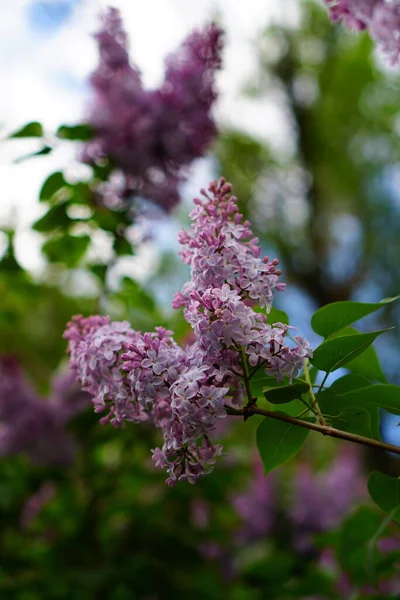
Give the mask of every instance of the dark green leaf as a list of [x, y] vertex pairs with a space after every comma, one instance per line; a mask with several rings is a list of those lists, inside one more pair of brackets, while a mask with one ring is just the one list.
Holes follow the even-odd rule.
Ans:
[[400, 387], [392, 384], [375, 384], [344, 393], [338, 395], [350, 405], [354, 405], [354, 402], [365, 404], [366, 403], [375, 405], [395, 413], [400, 413]]
[[[340, 395], [372, 385], [366, 378], [358, 375], [349, 374], [335, 381], [327, 392], [322, 392], [320, 401], [322, 412], [338, 418], [329, 421], [337, 428], [380, 440], [379, 409], [377, 406], [353, 399], [351, 403]], [[369, 418], [365, 417], [366, 412]]]
[[55, 229], [60, 227], [66, 229], [71, 222], [71, 220], [66, 213], [66, 209], [68, 205], [68, 201], [54, 206], [49, 209], [47, 213], [33, 224], [33, 229], [39, 232], [49, 232]]
[[314, 351], [314, 355], [310, 362], [317, 368], [326, 372], [332, 372], [341, 367], [346, 365], [364, 352], [373, 342], [378, 336], [390, 329], [366, 333], [362, 333], [350, 335], [340, 336], [324, 342]]
[[394, 510], [393, 520], [400, 524], [400, 479], [391, 477], [381, 472], [372, 472], [368, 480], [368, 488], [370, 496], [377, 506], [386, 513], [390, 513]]
[[129, 241], [124, 237], [119, 235], [116, 236], [114, 240], [113, 247], [115, 251], [118, 256], [123, 255], [132, 255], [133, 253], [133, 248]]
[[330, 388], [330, 390], [336, 394], [343, 394], [355, 390], [366, 387], [373, 384], [365, 377], [361, 376], [357, 374], [347, 374], [333, 382]]
[[39, 196], [40, 201], [46, 201], [52, 197], [58, 190], [62, 188], [66, 185], [68, 185], [64, 178], [63, 174], [60, 172], [54, 172], [44, 182], [40, 191]]
[[257, 430], [257, 444], [264, 469], [265, 475], [284, 462], [295, 456], [302, 448], [309, 434], [309, 429], [281, 421], [267, 416], [261, 423]]
[[344, 327], [353, 323], [385, 306], [385, 305], [398, 299], [399, 295], [395, 298], [385, 299], [380, 302], [374, 303], [365, 303], [350, 301], [342, 301], [329, 304], [321, 308], [312, 316], [311, 323], [313, 330], [320, 335], [326, 337], [338, 331]]
[[13, 161], [17, 164], [34, 157], [39, 156], [46, 155], [52, 152], [52, 147], [48, 146], [45, 146], [38, 151], [27, 154], [22, 156]]
[[43, 137], [43, 126], [38, 122], [34, 121], [25, 125], [20, 129], [15, 132], [9, 136], [10, 139], [15, 138], [39, 137]]
[[337, 396], [329, 389], [318, 395], [318, 401], [323, 414], [330, 425], [340, 430], [357, 434], [372, 438], [372, 437], [379, 438], [379, 418], [378, 411], [375, 407], [361, 406], [354, 406], [350, 405], [339, 396]]
[[[346, 364], [346, 369], [348, 369], [354, 373], [366, 377], [372, 381], [379, 381], [386, 384], [386, 378], [382, 370], [377, 353], [374, 347], [370, 346], [363, 354]], [[331, 336], [335, 338], [340, 336], [360, 333], [357, 329], [350, 327], [346, 327]]]
[[89, 235], [79, 236], [64, 235], [47, 241], [46, 241], [42, 248], [44, 253], [50, 262], [59, 262], [64, 264], [69, 267], [75, 267], [86, 251], [90, 243], [90, 239]]
[[98, 277], [104, 282], [106, 277], [107, 271], [107, 266], [103, 264], [96, 264], [90, 266], [90, 270]]
[[283, 311], [272, 307], [269, 313], [268, 312], [267, 320], [270, 325], [274, 324], [279, 322], [285, 324], [289, 324], [289, 318], [286, 312]]
[[366, 507], [362, 507], [345, 520], [340, 530], [337, 545], [337, 554], [342, 564], [343, 568], [350, 572], [357, 582], [361, 583], [367, 581], [371, 575], [368, 571], [368, 544], [380, 526], [381, 520], [379, 515], [376, 511]]
[[85, 124], [81, 124], [72, 126], [64, 125], [59, 127], [56, 133], [57, 137], [64, 139], [75, 141], [86, 141], [90, 140], [93, 136], [93, 130], [89, 125]]
[[273, 404], [284, 404], [292, 401], [301, 397], [301, 395], [308, 392], [310, 388], [307, 383], [296, 383], [291, 385], [274, 388], [269, 390], [264, 394], [267, 400]]

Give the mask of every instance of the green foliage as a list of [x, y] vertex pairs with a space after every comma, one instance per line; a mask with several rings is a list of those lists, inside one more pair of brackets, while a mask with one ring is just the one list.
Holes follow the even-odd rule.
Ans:
[[269, 390], [264, 394], [267, 400], [273, 404], [284, 404], [292, 401], [296, 399], [301, 398], [301, 395], [309, 392], [309, 385], [306, 383], [297, 383], [288, 386], [284, 386]]
[[56, 136], [63, 139], [74, 141], [87, 141], [91, 139], [93, 135], [93, 131], [91, 127], [87, 124], [81, 124], [77, 125], [62, 125], [57, 129]]
[[350, 301], [335, 302], [327, 305], [321, 308], [312, 316], [311, 323], [314, 331], [323, 337], [327, 337], [360, 319], [382, 308], [389, 303], [398, 299], [399, 297], [387, 299], [377, 303], [365, 303]]
[[379, 472], [372, 472], [368, 480], [368, 489], [371, 497], [375, 504], [390, 516], [390, 518], [400, 524], [400, 478], [394, 478]]
[[264, 469], [265, 475], [283, 463], [292, 458], [301, 450], [305, 443], [309, 433], [308, 429], [289, 423], [277, 420], [271, 417], [266, 417], [261, 423], [257, 429], [257, 444]]
[[337, 543], [337, 554], [340, 560], [342, 566], [352, 577], [358, 583], [363, 583], [372, 579], [371, 566], [369, 559], [368, 561], [369, 548], [368, 544], [379, 527], [381, 520], [378, 514], [368, 507], [362, 507], [346, 519], [339, 533]]
[[34, 223], [33, 228], [35, 230], [42, 233], [46, 233], [51, 232], [59, 228], [67, 229], [71, 222], [71, 220], [67, 213], [67, 209], [70, 201], [65, 201], [53, 206], [51, 206], [46, 214]]
[[42, 148], [37, 151], [33, 152], [27, 154], [17, 158], [14, 162], [17, 164], [22, 162], [31, 158], [48, 155], [52, 152], [52, 147], [48, 146], [49, 145], [44, 145]]
[[43, 184], [39, 193], [39, 197], [40, 201], [47, 201], [51, 199], [57, 191], [68, 185], [64, 178], [63, 174], [58, 171], [53, 173], [47, 178]]
[[44, 133], [43, 127], [40, 123], [36, 121], [31, 121], [33, 122], [28, 123], [18, 130], [9, 136], [10, 139], [17, 138], [42, 137]]
[[343, 393], [339, 394], [343, 399], [350, 404], [357, 402], [374, 404], [380, 407], [397, 414], [400, 414], [400, 386], [388, 384], [376, 384], [376, 385], [364, 387]]
[[289, 318], [286, 312], [285, 312], [274, 307], [273, 306], [268, 314], [267, 319], [268, 323], [272, 324], [277, 323], [289, 324]]
[[85, 253], [89, 245], [91, 240], [90, 236], [86, 235], [76, 236], [67, 234], [52, 238], [45, 242], [42, 248], [43, 252], [51, 263], [64, 263], [67, 267], [71, 268], [77, 265]]
[[362, 354], [374, 341], [378, 336], [390, 330], [388, 329], [367, 333], [360, 333], [338, 337], [323, 342], [315, 351], [313, 357], [310, 361], [312, 365], [321, 370], [330, 373], [348, 364]]

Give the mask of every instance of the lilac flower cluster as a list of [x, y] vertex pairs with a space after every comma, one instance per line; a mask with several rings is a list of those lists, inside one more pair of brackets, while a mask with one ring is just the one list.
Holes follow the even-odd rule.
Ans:
[[193, 328], [194, 342], [183, 349], [174, 340], [171, 332], [159, 327], [153, 334], [134, 332], [125, 321], [111, 323], [108, 317], [76, 317], [68, 324], [65, 336], [68, 340], [71, 362], [85, 390], [92, 394], [96, 412], [108, 411], [101, 421], [118, 426], [127, 421], [138, 422], [149, 420], [163, 431], [164, 446], [153, 451], [155, 465], [166, 469], [169, 473], [168, 484], [173, 485], [178, 479], [194, 483], [198, 476], [210, 471], [222, 448], [212, 443], [208, 434], [215, 429], [217, 420], [226, 416], [226, 405], [239, 404], [244, 402], [243, 378], [252, 370], [260, 368], [279, 379], [296, 376], [306, 357], [311, 355], [311, 349], [307, 341], [299, 336], [294, 337], [296, 345], [289, 348], [286, 342], [288, 327], [282, 323], [268, 324], [266, 315], [254, 311], [251, 305], [257, 303], [269, 312], [274, 290], [283, 290], [284, 286], [278, 280], [277, 260], [260, 257], [261, 250], [251, 232], [250, 225], [239, 212], [231, 186], [223, 180], [210, 183], [208, 191], [202, 190], [203, 200], [195, 199], [196, 206], [191, 215], [193, 223], [190, 233], [181, 233], [182, 259], [191, 266], [191, 281], [174, 297], [174, 308], [185, 307], [184, 315]]
[[24, 377], [20, 366], [14, 357], [5, 356], [0, 359], [0, 455], [6, 456], [22, 452], [28, 456], [33, 463], [43, 465], [53, 464], [58, 465], [67, 463], [72, 459], [75, 447], [73, 441], [66, 431], [66, 424], [73, 415], [89, 405], [89, 395], [81, 390], [77, 385], [71, 372], [59, 376], [54, 382], [53, 390], [49, 400], [40, 398]]
[[216, 98], [215, 73], [221, 66], [222, 30], [212, 23], [200, 31], [195, 31], [186, 39], [176, 53], [166, 59], [164, 80], [158, 89], [146, 91], [143, 87], [138, 69], [129, 62], [127, 35], [124, 31], [119, 11], [111, 7], [103, 18], [103, 28], [96, 36], [99, 45], [100, 64], [90, 80], [95, 94], [93, 107], [88, 117], [96, 135], [86, 146], [82, 158], [90, 163], [110, 157], [123, 175], [124, 189], [118, 189], [118, 193], [124, 198], [139, 195], [154, 202], [165, 210], [169, 210], [179, 202], [178, 185], [185, 176], [185, 169], [195, 158], [202, 157], [216, 134], [216, 127], [211, 114], [211, 108]]
[[282, 495], [277, 493], [281, 482], [275, 472], [265, 477], [259, 457], [257, 455], [254, 467], [254, 475], [248, 490], [234, 498], [233, 502], [241, 518], [242, 524], [238, 534], [239, 539], [248, 542], [263, 538], [274, 533], [275, 523], [283, 518], [290, 523], [293, 544], [297, 552], [306, 553], [316, 551], [313, 539], [316, 534], [328, 531], [338, 526], [349, 513], [353, 506], [367, 496], [364, 478], [361, 473], [362, 469], [360, 453], [358, 447], [342, 447], [334, 460], [322, 470], [317, 470], [308, 463], [303, 463], [299, 465], [293, 479], [285, 490], [288, 500], [285, 504], [285, 514], [277, 518], [282, 508], [282, 503], [277, 502]]
[[388, 56], [392, 65], [398, 64], [400, 57], [400, 0], [323, 0], [328, 7], [330, 18], [335, 22], [342, 21], [344, 25], [357, 31], [362, 31], [368, 29], [371, 36], [379, 45], [384, 53]]

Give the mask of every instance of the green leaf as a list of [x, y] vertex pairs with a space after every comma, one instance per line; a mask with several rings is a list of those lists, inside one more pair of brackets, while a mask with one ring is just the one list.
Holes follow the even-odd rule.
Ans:
[[289, 318], [286, 312], [283, 311], [272, 307], [270, 311], [267, 316], [267, 322], [271, 325], [279, 322], [285, 324], [289, 324]]
[[43, 133], [43, 128], [41, 124], [37, 121], [33, 121], [28, 123], [18, 130], [9, 136], [10, 139], [17, 138], [38, 137], [42, 137], [44, 132]]
[[383, 511], [388, 514], [394, 511], [393, 520], [400, 524], [400, 479], [391, 477], [381, 472], [372, 472], [368, 480], [368, 488], [370, 496], [376, 505]]
[[341, 394], [362, 388], [372, 384], [366, 378], [356, 375], [350, 374], [342, 377], [334, 382], [329, 389], [319, 394], [318, 399], [322, 412], [328, 419], [331, 425], [341, 430], [378, 439], [380, 439], [379, 416], [379, 411], [378, 407], [358, 401], [350, 402], [342, 397]]
[[[362, 355], [347, 363], [346, 368], [356, 374], [366, 377], [372, 381], [379, 381], [386, 384], [386, 378], [382, 370], [377, 353], [374, 347], [370, 346]], [[360, 333], [358, 330], [352, 327], [345, 327], [345, 328], [334, 334], [331, 337], [335, 338], [344, 335], [351, 335]]]
[[56, 192], [65, 186], [68, 185], [62, 173], [60, 172], [54, 172], [44, 182], [40, 191], [39, 196], [40, 201], [46, 201], [50, 199]]
[[120, 235], [118, 235], [114, 238], [113, 247], [114, 250], [118, 256], [123, 255], [132, 255], [133, 253], [133, 248], [130, 242], [124, 237]]
[[50, 262], [59, 262], [64, 264], [69, 267], [74, 267], [79, 261], [85, 253], [90, 243], [91, 239], [89, 235], [78, 236], [65, 235], [46, 241], [42, 248], [43, 252], [47, 257]]
[[273, 404], [284, 404], [292, 401], [301, 397], [301, 395], [308, 392], [310, 388], [307, 383], [296, 383], [288, 386], [283, 386], [269, 390], [264, 394], [267, 400]]
[[363, 353], [373, 342], [377, 337], [390, 329], [388, 329], [367, 333], [361, 333], [350, 335], [339, 336], [324, 342], [314, 351], [314, 356], [310, 361], [312, 365], [321, 370], [327, 372], [332, 372], [347, 364]]
[[330, 387], [330, 390], [336, 394], [343, 394], [355, 390], [366, 387], [373, 384], [365, 377], [361, 376], [357, 374], [348, 374], [334, 381]]
[[392, 384], [375, 384], [344, 393], [338, 395], [350, 404], [357, 402], [365, 404], [366, 403], [370, 403], [395, 413], [400, 413], [400, 387]]
[[318, 400], [322, 413], [330, 425], [340, 430], [357, 434], [372, 438], [379, 438], [379, 417], [377, 408], [365, 406], [355, 406], [351, 405], [340, 397], [336, 395], [329, 389], [318, 394]]
[[107, 265], [106, 265], [99, 263], [101, 264], [94, 264], [90, 266], [90, 271], [91, 271], [98, 277], [99, 277], [102, 282], [104, 282], [106, 278], [107, 272]]
[[46, 145], [46, 146], [43, 147], [38, 151], [27, 154], [17, 158], [13, 163], [18, 164], [24, 161], [37, 156], [47, 155], [52, 152], [52, 147]]
[[89, 125], [85, 124], [81, 124], [77, 125], [71, 125], [73, 126], [64, 125], [60, 126], [56, 132], [56, 136], [62, 139], [65, 139], [73, 141], [86, 141], [90, 140], [93, 136], [93, 129]]
[[264, 469], [265, 475], [284, 462], [294, 457], [302, 448], [310, 431], [306, 428], [277, 420], [271, 417], [266, 417], [261, 423], [257, 430], [257, 444]]
[[385, 305], [398, 299], [400, 296], [386, 299], [376, 303], [364, 303], [352, 301], [342, 301], [329, 304], [317, 310], [311, 319], [311, 323], [313, 330], [321, 336], [326, 337], [364, 317], [384, 307]]
[[60, 227], [66, 229], [71, 222], [71, 220], [66, 213], [66, 209], [68, 205], [68, 201], [54, 206], [49, 209], [47, 213], [33, 224], [32, 228], [37, 231], [43, 233], [52, 231]]
[[351, 573], [357, 583], [362, 583], [369, 580], [370, 574], [368, 571], [368, 544], [380, 526], [381, 518], [377, 512], [367, 507], [362, 507], [345, 520], [340, 530], [337, 542], [337, 555], [341, 562], [343, 568]]

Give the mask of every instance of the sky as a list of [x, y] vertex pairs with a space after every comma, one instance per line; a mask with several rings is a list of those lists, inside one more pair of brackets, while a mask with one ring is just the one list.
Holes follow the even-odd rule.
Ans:
[[[38, 273], [43, 265], [40, 249], [41, 236], [29, 230], [29, 226], [45, 210], [37, 202], [38, 191], [47, 175], [60, 168], [76, 169], [76, 149], [73, 144], [63, 143], [48, 157], [35, 158], [18, 165], [12, 164], [13, 159], [38, 148], [36, 140], [4, 141], [8, 134], [30, 120], [42, 121], [50, 141], [58, 125], [65, 123], [77, 123], [84, 117], [89, 95], [87, 78], [97, 65], [97, 47], [92, 35], [98, 29], [99, 15], [110, 3], [102, 0], [0, 0], [0, 70], [4, 92], [0, 96], [0, 132], [3, 142], [0, 146], [0, 175], [2, 183], [2, 201], [0, 207], [0, 226], [18, 222], [17, 255], [24, 267]], [[215, 17], [219, 18], [226, 31], [226, 42], [224, 68], [218, 80], [219, 100], [216, 109], [216, 121], [243, 129], [257, 137], [265, 138], [277, 148], [290, 146], [290, 137], [275, 102], [266, 97], [260, 100], [242, 98], [240, 92], [256, 69], [255, 39], [266, 24], [284, 19], [295, 24], [298, 17], [298, 4], [297, 0], [179, 0], [113, 0], [112, 5], [120, 9], [130, 38], [131, 59], [139, 65], [146, 85], [153, 87], [161, 80], [163, 59], [168, 52], [174, 50], [192, 29]]]

